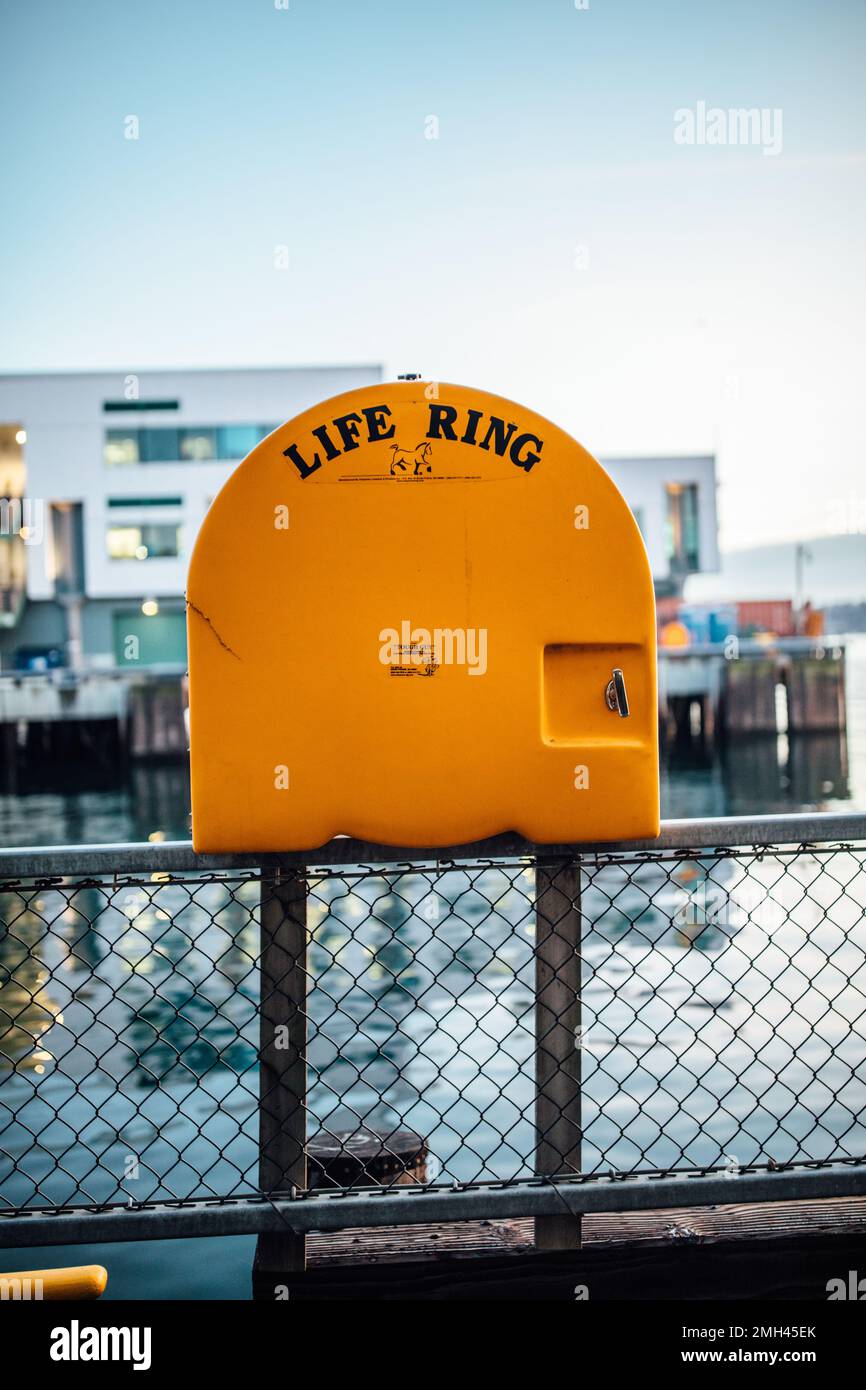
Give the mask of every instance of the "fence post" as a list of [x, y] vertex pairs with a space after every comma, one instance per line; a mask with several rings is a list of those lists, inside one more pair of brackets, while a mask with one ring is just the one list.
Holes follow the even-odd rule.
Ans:
[[[535, 1038], [536, 1100], [536, 1174], [579, 1173], [581, 1160], [581, 1056], [578, 1033], [581, 1022], [581, 894], [579, 858], [567, 863], [536, 863]], [[535, 1247], [543, 1249], [574, 1249], [581, 1245], [581, 1217], [569, 1215], [564, 1205], [562, 1215], [535, 1218]]]
[[[307, 951], [306, 886], [303, 867], [290, 872], [263, 863], [261, 883], [259, 1146], [259, 1187], [264, 1193], [306, 1186], [306, 1027]], [[256, 1252], [256, 1271], [297, 1272], [305, 1269], [305, 1237], [286, 1232], [260, 1234]]]

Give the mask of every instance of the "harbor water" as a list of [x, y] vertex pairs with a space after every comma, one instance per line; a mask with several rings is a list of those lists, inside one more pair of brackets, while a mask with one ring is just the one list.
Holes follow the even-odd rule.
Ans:
[[[48, 888], [39, 903], [38, 919], [58, 924], [40, 955], [54, 984], [63, 957], [62, 1037], [44, 1046], [38, 1077], [26, 1029], [8, 1029], [0, 1041], [0, 1189], [5, 1203], [123, 1200], [123, 1160], [137, 1141], [153, 1185], [135, 1196], [192, 1195], [205, 1168], [210, 1192], [249, 1191], [256, 1181], [256, 978], [242, 921], [256, 901], [254, 883], [230, 897], [214, 883], [193, 903], [171, 885], [138, 899], [132, 889], [125, 913], [88, 899], [73, 926], [75, 902]], [[328, 988], [312, 996], [311, 1125], [409, 1127], [429, 1139], [431, 1176], [451, 1180], [513, 1175], [532, 1151], [532, 871], [510, 865], [470, 878], [457, 871], [434, 886], [422, 875], [359, 878], [351, 887], [323, 879], [313, 886], [311, 974]], [[723, 1087], [717, 1069], [748, 1079], [757, 1042], [744, 1027], [749, 992], [732, 967], [760, 948], [761, 915], [748, 906], [762, 870], [725, 861], [720, 889], [741, 904], [742, 920], [703, 935], [699, 947], [672, 925], [671, 886], [653, 865], [630, 877], [608, 868], [585, 887], [584, 911], [594, 927], [584, 942], [584, 1014], [592, 1029], [584, 1063], [584, 1167], [603, 1170], [677, 1165], [829, 1156], [842, 1132], [847, 1151], [864, 1152], [866, 1092], [854, 1074], [863, 1045], [855, 1000], [840, 992], [833, 1005], [838, 1037], [829, 1060], [821, 1035], [789, 1036], [782, 1020], [760, 1045], [762, 1063], [776, 1072], [796, 1053], [785, 1094], [762, 1088], [760, 1113], [753, 1123], [755, 1085], [734, 1087], [717, 1112], [710, 1103]], [[662, 816], [694, 818], [866, 807], [866, 636], [848, 640], [848, 736], [751, 737], [702, 762], [670, 763], [662, 771]], [[182, 839], [189, 835], [189, 791], [184, 766], [135, 766], [119, 785], [0, 796], [0, 843], [6, 846]], [[153, 1242], [40, 1251], [35, 1259], [0, 1250], [0, 1269], [97, 1261], [109, 1268], [108, 1298], [248, 1298], [254, 1239], [216, 1238], [207, 1242]], [[23, 985], [21, 952], [30, 928], [24, 916], [0, 943], [0, 1008]], [[73, 1079], [90, 1075], [85, 1033], [95, 1015], [116, 1041], [97, 1078], [78, 1092]], [[788, 998], [792, 951], [781, 920], [768, 985]], [[808, 1084], [818, 1067], [841, 1104], [816, 1127]], [[687, 1090], [697, 1069], [703, 1082], [696, 1102], [670, 1077], [659, 1086], [665, 1057], [676, 1058]], [[43, 1154], [32, 1153], [37, 1108], [48, 1105], [59, 1118], [42, 1132]], [[148, 933], [161, 939], [159, 960], [143, 974], [137, 971]], [[798, 995], [797, 1018], [815, 1022], [826, 1003]], [[198, 1109], [190, 1078], [205, 1079], [217, 1107]], [[849, 962], [849, 984], [866, 993], [862, 954]], [[815, 903], [809, 944], [821, 948], [821, 906]], [[623, 988], [624, 971], [635, 976], [635, 988]]]

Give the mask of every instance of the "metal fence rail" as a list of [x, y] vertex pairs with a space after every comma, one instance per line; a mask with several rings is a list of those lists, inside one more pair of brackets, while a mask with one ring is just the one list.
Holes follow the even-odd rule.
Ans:
[[581, 1211], [680, 1202], [718, 1201], [737, 1176], [736, 1200], [861, 1191], [866, 1160], [866, 816], [789, 817], [666, 823], [659, 840], [646, 845], [534, 847], [512, 837], [448, 852], [388, 849], [339, 840], [312, 856], [198, 858], [182, 843], [0, 851], [0, 1239], [6, 1244], [242, 1230], [308, 1229], [499, 1212], [558, 1222], [555, 1241], [568, 1244], [568, 1223]]

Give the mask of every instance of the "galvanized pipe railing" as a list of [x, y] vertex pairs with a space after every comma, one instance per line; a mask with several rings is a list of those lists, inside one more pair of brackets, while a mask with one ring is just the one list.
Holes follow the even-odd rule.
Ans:
[[446, 847], [393, 847], [339, 836], [317, 849], [276, 853], [196, 854], [190, 841], [130, 842], [96, 845], [9, 848], [0, 850], [0, 878], [174, 872], [291, 867], [418, 863], [448, 864], [463, 858], [499, 858], [525, 855], [534, 860], [586, 854], [628, 854], [659, 851], [854, 842], [866, 839], [866, 813], [809, 813], [795, 814], [664, 820], [658, 838], [620, 842], [539, 845], [512, 833], [468, 844]]
[[456, 1221], [535, 1218], [536, 1222], [577, 1222], [585, 1214], [694, 1208], [698, 1206], [866, 1197], [866, 1161], [829, 1163], [780, 1171], [741, 1171], [734, 1181], [728, 1172], [670, 1174], [658, 1177], [599, 1176], [542, 1181], [537, 1179], [436, 1188], [426, 1185], [396, 1186], [337, 1192], [212, 1200], [141, 1203], [107, 1208], [37, 1209], [25, 1216], [0, 1216], [0, 1247], [256, 1234], [295, 1243], [311, 1232]]

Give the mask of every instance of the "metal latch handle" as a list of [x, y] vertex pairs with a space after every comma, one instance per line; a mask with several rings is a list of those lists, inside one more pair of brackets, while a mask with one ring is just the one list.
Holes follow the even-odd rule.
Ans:
[[621, 717], [629, 717], [629, 707], [623, 672], [620, 668], [613, 668], [612, 677], [606, 687], [606, 700], [608, 707], [611, 711], [617, 711]]

